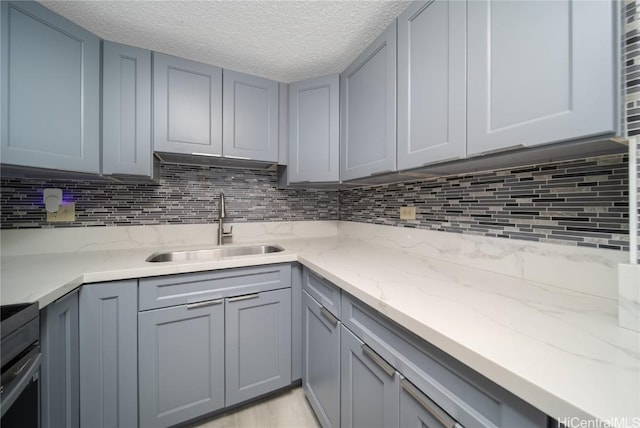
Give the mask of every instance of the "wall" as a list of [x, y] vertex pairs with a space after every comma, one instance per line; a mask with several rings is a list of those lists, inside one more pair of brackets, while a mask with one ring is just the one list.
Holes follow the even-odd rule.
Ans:
[[[624, 80], [626, 85], [625, 108], [627, 123], [628, 136], [640, 136], [640, 5], [634, 0], [626, 0], [625, 5], [624, 16], [625, 32], [624, 36], [625, 54]], [[638, 166], [638, 181], [640, 184], [640, 150], [639, 148], [635, 161]], [[638, 203], [637, 209], [640, 214], [640, 186], [637, 187]], [[638, 230], [640, 234], [640, 219], [638, 222]], [[638, 263], [640, 263], [640, 250], [639, 252]], [[637, 241], [640, 243], [640, 235]]]
[[[628, 163], [625, 155], [611, 155], [597, 158], [547, 164], [515, 169], [470, 174], [350, 190], [340, 192], [340, 219], [361, 222], [499, 237], [520, 239], [621, 250], [628, 248]], [[416, 206], [416, 220], [399, 220], [399, 207], [404, 206]]]
[[[86, 181], [15, 179], [1, 178], [0, 183], [0, 220], [2, 229], [50, 227], [102, 226], [211, 223], [217, 219], [219, 193], [224, 191], [227, 204], [228, 222], [312, 220], [336, 220], [338, 207], [337, 192], [293, 190], [280, 190], [276, 188], [277, 174], [273, 172], [177, 165], [161, 165], [159, 184], [122, 184]], [[76, 201], [76, 221], [72, 223], [47, 223], [42, 198], [42, 189], [49, 187], [62, 188], [65, 201]]]

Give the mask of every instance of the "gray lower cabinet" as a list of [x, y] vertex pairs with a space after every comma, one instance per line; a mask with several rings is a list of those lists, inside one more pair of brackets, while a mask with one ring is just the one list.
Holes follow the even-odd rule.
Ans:
[[79, 373], [78, 291], [69, 294], [45, 307], [40, 313], [42, 358], [41, 369], [41, 424], [43, 428], [80, 427], [79, 391], [80, 393]]
[[302, 371], [303, 386], [306, 396], [323, 428], [340, 427], [340, 321], [304, 290], [303, 293], [303, 302], [302, 325], [303, 330], [302, 351], [303, 364]]
[[139, 389], [140, 427], [167, 427], [221, 409], [225, 406], [224, 391], [225, 382], [224, 375], [224, 328], [224, 299], [214, 300], [141, 312], [138, 316], [139, 327]]
[[97, 428], [106, 427], [134, 427], [138, 425], [138, 387], [137, 380], [138, 360], [136, 351], [138, 346], [137, 311], [137, 280], [120, 281], [85, 285], [80, 289], [79, 306], [80, 362], [80, 426], [85, 427]]
[[291, 263], [291, 328], [292, 332], [291, 337], [292, 356], [291, 373], [292, 382], [302, 379], [302, 315], [303, 311], [302, 308], [303, 304], [302, 295], [302, 285], [303, 267], [298, 263]]
[[91, 173], [100, 173], [99, 113], [100, 109], [100, 43], [98, 37], [34, 1], [2, 1], [0, 5], [1, 74], [2, 78], [1, 95], [0, 143], [2, 163], [18, 166]]
[[455, 428], [461, 428], [461, 426], [449, 415], [407, 380], [401, 376], [400, 386], [399, 409], [399, 426], [402, 428]]
[[398, 401], [400, 378], [398, 372], [345, 327], [341, 327], [341, 426], [354, 428], [385, 427], [398, 427], [399, 415]]
[[151, 131], [151, 51], [107, 41], [103, 41], [102, 104], [102, 173], [108, 175], [118, 175], [153, 176], [153, 161]]
[[284, 289], [227, 298], [225, 309], [225, 336], [226, 358], [225, 362], [226, 382], [226, 406], [234, 405], [291, 384], [291, 289]]

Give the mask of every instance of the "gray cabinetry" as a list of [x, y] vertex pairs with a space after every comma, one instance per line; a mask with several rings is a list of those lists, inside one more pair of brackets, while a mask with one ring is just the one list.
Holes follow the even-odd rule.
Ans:
[[316, 274], [308, 269], [305, 269], [303, 273], [303, 290], [305, 291], [318, 302], [335, 317], [339, 318], [341, 314], [341, 292], [339, 288], [329, 281]]
[[227, 298], [225, 309], [225, 337], [226, 357], [225, 361], [226, 381], [226, 405], [230, 406], [242, 402], [288, 385], [291, 381], [291, 289], [284, 289]]
[[138, 425], [137, 378], [138, 361], [137, 356], [137, 280], [122, 281], [84, 285], [80, 291], [79, 307], [80, 357], [80, 425], [84, 427], [130, 427]]
[[291, 289], [292, 274], [290, 264], [269, 265], [146, 278], [140, 279], [138, 324], [139, 340], [138, 344], [140, 425], [158, 427], [179, 424], [292, 384], [292, 312]]
[[615, 132], [617, 125], [616, 74], [617, 50], [615, 2], [605, 1], [511, 1], [468, 1], [468, 153], [472, 155]]
[[279, 111], [278, 107], [279, 93], [279, 87], [278, 82], [225, 69], [223, 73], [223, 153], [224, 157], [256, 160], [276, 163], [278, 159], [278, 139]]
[[108, 175], [134, 175], [151, 177], [153, 173], [151, 130], [151, 52], [144, 49], [103, 41], [102, 106], [102, 148], [103, 160], [102, 173]]
[[340, 324], [337, 318], [305, 291], [303, 291], [303, 312], [302, 316], [303, 336], [302, 345], [303, 369], [302, 373], [303, 385], [306, 396], [318, 419], [324, 428], [340, 426]]
[[452, 159], [465, 158], [466, 152], [466, 1], [428, 1], [413, 2], [398, 18], [398, 171]]
[[400, 381], [398, 372], [352, 333], [343, 326], [341, 330], [341, 427], [365, 428], [377, 426], [388, 427], [398, 426], [399, 420], [398, 398]]
[[100, 173], [99, 114], [99, 89], [100, 45], [98, 37], [35, 2], [13, 2], [3, 1], [0, 6], [1, 24], [1, 122], [0, 142], [2, 163], [20, 166], [92, 173]]
[[342, 121], [341, 125], [340, 176], [341, 180], [348, 180], [365, 177], [374, 174], [396, 170], [396, 25], [395, 20], [341, 75], [341, 109]]
[[158, 53], [153, 53], [153, 113], [154, 151], [187, 154], [197, 153], [222, 156], [222, 70], [217, 67]]
[[339, 182], [339, 75], [331, 75], [313, 79], [293, 83], [289, 85], [289, 158], [287, 171], [289, 183], [312, 182]]
[[303, 267], [298, 263], [291, 263], [291, 315], [292, 341], [291, 339], [292, 353], [291, 376], [293, 382], [301, 379], [302, 375], [302, 308], [303, 304], [302, 297], [302, 285]]
[[400, 385], [399, 412], [399, 426], [402, 428], [413, 428], [417, 427], [434, 428], [461, 428], [450, 415], [445, 412], [430, 399], [409, 382], [405, 378], [401, 377]]
[[458, 361], [394, 323], [370, 307], [343, 292], [342, 313], [342, 321], [346, 327], [356, 335], [379, 356], [393, 365], [396, 370], [425, 395], [464, 426], [483, 427], [509, 427], [530, 428], [546, 426], [547, 420], [546, 415]]
[[42, 363], [41, 368], [41, 424], [43, 428], [72, 427], [80, 427], [80, 420], [79, 393], [80, 389], [79, 378], [79, 347], [78, 316], [78, 294], [77, 290], [50, 304], [43, 309], [40, 316], [41, 328]]
[[224, 408], [224, 299], [215, 300], [148, 311], [139, 313], [139, 387], [140, 427], [162, 427], [169, 426]]

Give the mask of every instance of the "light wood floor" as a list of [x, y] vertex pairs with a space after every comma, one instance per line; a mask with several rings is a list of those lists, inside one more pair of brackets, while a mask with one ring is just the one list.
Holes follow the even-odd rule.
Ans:
[[276, 396], [218, 416], [209, 420], [200, 421], [197, 425], [193, 425], [192, 428], [283, 428], [287, 427], [294, 428], [319, 428], [319, 424], [304, 395], [303, 389], [299, 387], [282, 393]]

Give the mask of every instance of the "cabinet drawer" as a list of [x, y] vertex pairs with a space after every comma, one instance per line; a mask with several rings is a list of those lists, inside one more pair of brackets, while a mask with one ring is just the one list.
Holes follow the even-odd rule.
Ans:
[[340, 311], [341, 301], [339, 288], [330, 282], [311, 271], [305, 268], [303, 275], [303, 290], [305, 291], [336, 317], [340, 318]]
[[233, 296], [291, 287], [291, 269], [290, 264], [276, 264], [271, 265], [184, 274], [142, 279], [139, 282], [139, 310], [147, 310], [217, 299]]
[[387, 318], [367, 305], [343, 292], [341, 322], [439, 406], [464, 426], [493, 427], [535, 427], [546, 426], [546, 415], [483, 376]]

